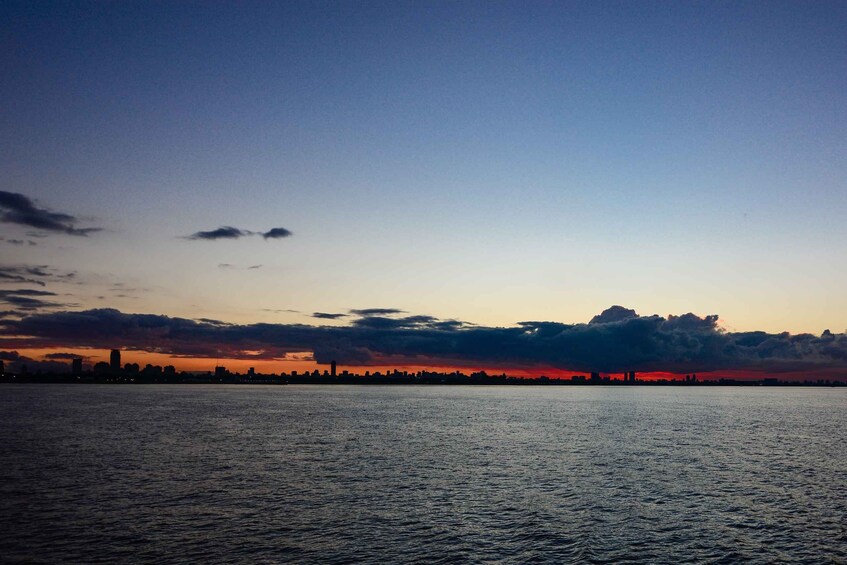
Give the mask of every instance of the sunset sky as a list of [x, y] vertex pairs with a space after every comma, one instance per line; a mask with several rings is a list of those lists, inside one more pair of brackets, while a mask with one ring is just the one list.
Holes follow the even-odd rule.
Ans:
[[446, 366], [538, 371], [787, 372], [847, 378], [847, 5], [843, 2], [330, 2], [266, 3], [12, 2], [0, 4], [0, 131], [2, 135], [0, 199], [0, 311], [0, 351], [40, 361], [48, 354], [76, 352], [98, 362], [110, 347], [128, 348], [125, 358], [195, 369], [222, 363], [277, 371], [310, 367], [336, 357], [347, 366]]

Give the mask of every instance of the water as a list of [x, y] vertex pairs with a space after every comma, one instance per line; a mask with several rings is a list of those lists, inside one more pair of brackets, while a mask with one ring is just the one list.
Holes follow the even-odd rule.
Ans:
[[527, 563], [532, 562], [700, 563], [847, 562], [847, 390], [815, 388], [432, 387], [3, 385], [0, 392], [0, 560], [58, 562], [413, 562]]

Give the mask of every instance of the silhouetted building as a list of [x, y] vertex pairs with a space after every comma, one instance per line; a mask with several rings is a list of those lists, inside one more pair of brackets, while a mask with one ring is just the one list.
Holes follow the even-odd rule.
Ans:
[[73, 358], [72, 361], [71, 371], [73, 376], [80, 376], [82, 373], [82, 358]]
[[630, 371], [627, 376], [627, 381], [630, 382], [634, 383], [636, 380], [636, 374], [634, 371]]
[[596, 372], [591, 372], [590, 375], [590, 379], [592, 382], [596, 382], [601, 380], [600, 374]]
[[0, 360], [0, 375], [4, 375], [5, 373], [5, 365], [3, 360]]
[[226, 368], [222, 366], [216, 366], [215, 369], [215, 377], [219, 378], [223, 378], [226, 377], [227, 373]]
[[255, 376], [255, 371], [254, 367], [249, 367], [248, 370], [247, 375], [251, 377]]
[[337, 368], [336, 361], [333, 360], [331, 363], [331, 377], [335, 378], [337, 374]]
[[110, 367], [113, 372], [120, 372], [121, 368], [121, 352], [117, 349], [112, 349], [110, 356], [110, 364], [109, 362]]

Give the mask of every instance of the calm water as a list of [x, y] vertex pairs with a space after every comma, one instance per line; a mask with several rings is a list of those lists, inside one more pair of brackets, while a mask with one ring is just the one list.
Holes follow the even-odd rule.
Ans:
[[3, 385], [0, 389], [0, 559], [5, 561], [86, 562], [104, 561], [319, 562], [468, 562], [491, 563], [558, 562], [809, 562], [847, 563], [847, 389], [527, 387], [300, 387]]

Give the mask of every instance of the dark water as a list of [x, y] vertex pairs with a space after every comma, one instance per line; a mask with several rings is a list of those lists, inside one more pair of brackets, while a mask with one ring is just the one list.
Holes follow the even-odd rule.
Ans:
[[847, 562], [847, 390], [755, 388], [274, 387], [4, 385], [0, 389], [0, 555], [3, 561], [126, 562], [459, 562], [504, 563], [549, 562], [716, 563]]

